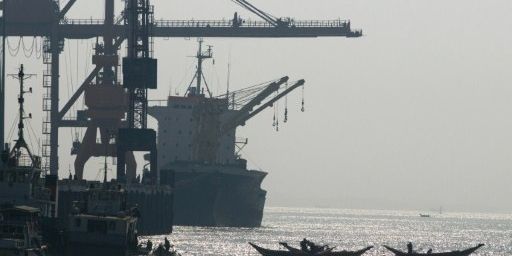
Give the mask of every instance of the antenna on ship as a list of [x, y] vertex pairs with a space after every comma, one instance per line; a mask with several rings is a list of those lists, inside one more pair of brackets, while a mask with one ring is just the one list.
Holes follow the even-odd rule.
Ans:
[[19, 80], [19, 95], [18, 102], [19, 106], [18, 117], [19, 118], [18, 125], [18, 138], [13, 148], [10, 153], [10, 158], [15, 160], [17, 165], [19, 166], [22, 159], [22, 149], [26, 150], [31, 162], [31, 167], [39, 168], [41, 162], [39, 158], [34, 156], [31, 152], [25, 140], [24, 133], [24, 119], [32, 118], [32, 113], [25, 117], [24, 104], [24, 93], [32, 93], [32, 88], [30, 87], [28, 91], [25, 91], [24, 86], [24, 81], [36, 75], [34, 74], [25, 74], [23, 64], [21, 64], [18, 74], [10, 74], [9, 76], [15, 79]]
[[[206, 46], [209, 48], [205, 51], [203, 51], [203, 38], [198, 38], [199, 47], [198, 51], [196, 55], [197, 56], [193, 56], [197, 59], [197, 68], [196, 73], [194, 77], [188, 87], [187, 92], [190, 95], [204, 95], [204, 88], [202, 88], [202, 84], [203, 80], [207, 91], [211, 99], [213, 96], [209, 88], [204, 75], [202, 65], [204, 60], [213, 58], [212, 46], [210, 45]], [[194, 80], [196, 81], [196, 87], [191, 87]]]
[[226, 98], [229, 98], [230, 82], [231, 65], [231, 56], [229, 56], [228, 61], [227, 79], [227, 83]]

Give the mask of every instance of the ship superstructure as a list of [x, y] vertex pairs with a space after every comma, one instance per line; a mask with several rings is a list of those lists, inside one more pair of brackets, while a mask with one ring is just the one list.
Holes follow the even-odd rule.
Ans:
[[175, 225], [228, 226], [260, 226], [262, 217], [266, 193], [260, 186], [267, 173], [259, 170], [248, 170], [246, 160], [242, 159], [238, 151], [247, 143], [247, 139], [239, 139], [236, 135], [236, 128], [246, 123], [250, 119], [295, 89], [305, 84], [303, 79], [288, 85], [289, 78], [285, 77], [255, 86], [213, 97], [203, 74], [203, 61], [213, 56], [211, 47], [204, 51], [202, 38], [200, 39], [197, 60], [197, 71], [184, 96], [169, 96], [165, 106], [151, 106], [147, 112], [158, 120], [158, 147], [160, 167], [164, 183], [175, 182]]

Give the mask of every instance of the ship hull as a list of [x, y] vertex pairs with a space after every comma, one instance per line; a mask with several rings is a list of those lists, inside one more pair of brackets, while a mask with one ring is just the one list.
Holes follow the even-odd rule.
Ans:
[[176, 168], [174, 171], [175, 187], [174, 200], [174, 225], [181, 226], [202, 226], [225, 227], [257, 227], [261, 226], [266, 196], [266, 191], [260, 188], [261, 183], [266, 173], [257, 171], [249, 171], [245, 169], [237, 169], [233, 170], [228, 167], [219, 166], [215, 167], [196, 166], [187, 168]]

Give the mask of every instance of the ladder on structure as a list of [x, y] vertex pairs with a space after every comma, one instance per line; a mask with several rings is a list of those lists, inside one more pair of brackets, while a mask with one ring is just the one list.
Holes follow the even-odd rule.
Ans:
[[51, 143], [51, 105], [52, 100], [51, 95], [51, 89], [52, 85], [51, 80], [52, 66], [51, 45], [49, 36], [44, 38], [43, 53], [43, 63], [45, 67], [43, 73], [43, 96], [42, 107], [43, 113], [42, 132], [43, 136], [42, 147], [42, 166], [43, 174], [49, 173], [50, 169]]

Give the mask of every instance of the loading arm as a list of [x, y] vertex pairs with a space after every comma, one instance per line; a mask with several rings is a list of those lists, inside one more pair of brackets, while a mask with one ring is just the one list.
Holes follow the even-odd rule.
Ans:
[[305, 84], [305, 80], [302, 79], [298, 81], [293, 85], [281, 93], [255, 110], [251, 112], [239, 112], [242, 114], [237, 115], [223, 126], [221, 133], [223, 135], [239, 126], [244, 126], [247, 121], [261, 112], [268, 107], [272, 106], [276, 102], [280, 99], [288, 94], [297, 88]]
[[259, 104], [273, 93], [279, 89], [281, 85], [285, 83], [290, 79], [286, 76], [277, 81], [272, 83], [257, 95], [249, 102], [242, 107], [235, 115], [223, 124], [222, 131], [226, 130], [230, 130], [229, 127], [237, 127], [239, 124], [239, 120], [251, 112], [255, 106], [259, 105]]
[[[240, 109], [239, 112], [243, 115], [252, 111], [255, 106], [259, 105], [262, 101], [268, 97], [273, 93], [279, 89], [281, 85], [285, 83], [289, 80], [289, 76], [286, 76], [277, 81], [272, 83], [249, 102]], [[232, 119], [233, 120], [234, 120], [238, 119], [238, 115]]]

